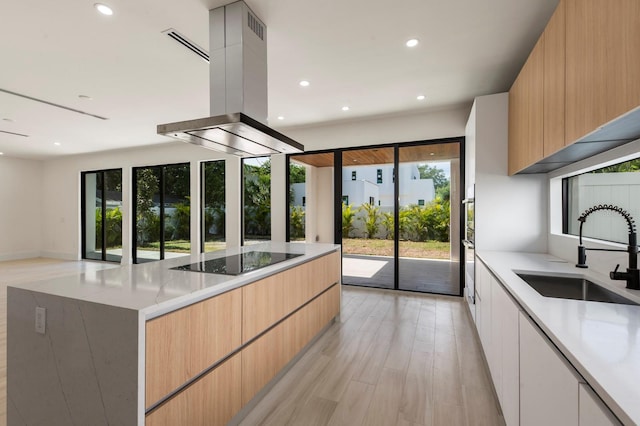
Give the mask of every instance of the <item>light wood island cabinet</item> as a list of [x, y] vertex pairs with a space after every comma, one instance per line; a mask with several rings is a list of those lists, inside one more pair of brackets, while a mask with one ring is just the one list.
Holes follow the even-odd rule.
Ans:
[[168, 425], [183, 424], [208, 426], [226, 424], [247, 404], [340, 312], [340, 253], [336, 251], [236, 289], [148, 321], [146, 327], [146, 425]]

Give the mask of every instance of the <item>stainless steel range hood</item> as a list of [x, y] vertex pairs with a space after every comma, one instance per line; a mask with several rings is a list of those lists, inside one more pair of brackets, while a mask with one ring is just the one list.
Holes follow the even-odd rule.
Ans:
[[158, 125], [157, 133], [211, 149], [239, 156], [260, 156], [281, 153], [298, 153], [304, 150], [303, 145], [268, 127], [266, 28], [242, 0], [231, 4], [210, 10], [210, 109], [211, 117]]

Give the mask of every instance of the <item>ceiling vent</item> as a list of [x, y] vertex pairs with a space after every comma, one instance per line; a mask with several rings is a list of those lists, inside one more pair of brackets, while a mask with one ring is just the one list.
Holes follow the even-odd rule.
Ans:
[[17, 136], [25, 137], [29, 137], [28, 135], [12, 132], [0, 130], [0, 133], [2, 133]]
[[44, 100], [27, 95], [15, 92], [0, 88], [0, 92], [19, 97], [51, 106], [69, 111], [103, 120], [108, 120], [108, 118], [76, 109]]
[[161, 32], [165, 34], [191, 51], [208, 63], [209, 61], [209, 55], [207, 51], [199, 46], [177, 31], [173, 27]]

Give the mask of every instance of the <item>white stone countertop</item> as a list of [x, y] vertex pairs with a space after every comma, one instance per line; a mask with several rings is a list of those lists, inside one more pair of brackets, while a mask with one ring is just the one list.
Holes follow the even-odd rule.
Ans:
[[625, 289], [626, 282], [610, 280], [608, 276], [585, 269], [577, 269], [574, 264], [547, 254], [481, 251], [478, 255], [514, 298], [538, 325], [624, 424], [640, 424], [640, 306], [574, 300], [544, 297], [517, 276], [516, 272], [544, 273], [567, 276], [582, 276], [640, 304], [640, 291]]
[[[284, 243], [269, 242], [229, 249], [193, 256], [188, 255], [170, 259], [97, 271], [89, 271], [73, 276], [69, 276], [11, 286], [63, 297], [140, 311], [145, 319], [153, 318], [250, 283], [339, 249], [339, 245], [325, 244]], [[236, 276], [175, 270], [169, 268], [250, 251], [265, 251], [285, 253], [299, 253], [303, 255]]]

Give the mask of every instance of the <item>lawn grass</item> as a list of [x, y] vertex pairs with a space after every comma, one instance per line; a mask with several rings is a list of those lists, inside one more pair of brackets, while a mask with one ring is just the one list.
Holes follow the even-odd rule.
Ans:
[[[424, 242], [404, 241], [400, 241], [399, 248], [400, 257], [406, 257], [436, 259], [450, 259], [450, 242], [428, 241]], [[344, 254], [384, 256], [393, 256], [393, 240], [379, 239], [347, 238], [342, 241], [342, 249]], [[190, 242], [186, 240], [165, 241], [165, 250], [171, 252], [186, 253], [190, 253]], [[225, 243], [222, 241], [211, 241], [205, 243], [205, 252], [215, 251], [225, 248]], [[159, 242], [154, 242], [140, 248], [146, 250], [155, 251], [159, 251]]]
[[[450, 259], [450, 242], [428, 241], [424, 242], [404, 241], [399, 241], [399, 253], [400, 257], [406, 257], [436, 259]], [[353, 254], [387, 256], [393, 256], [394, 246], [393, 240], [354, 238], [342, 239], [342, 249], [344, 254]]]
[[[190, 253], [190, 249], [191, 245], [190, 241], [186, 240], [176, 240], [172, 241], [165, 241], [165, 251], [181, 253]], [[225, 241], [209, 241], [205, 243], [205, 252], [209, 252], [219, 250], [225, 248]], [[138, 247], [141, 249], [152, 251], [159, 251], [160, 242], [152, 242], [147, 245]]]

